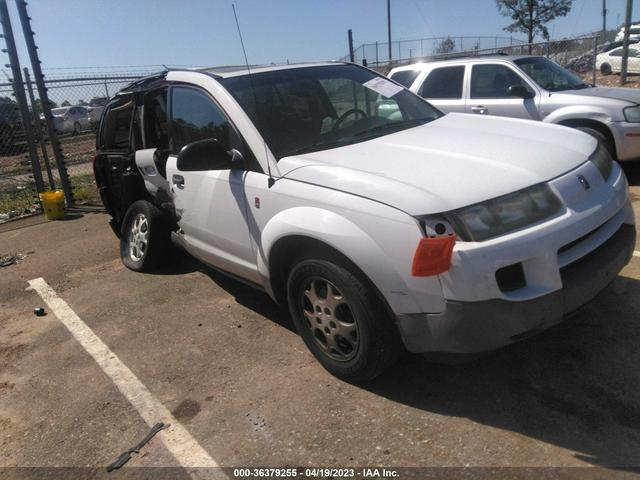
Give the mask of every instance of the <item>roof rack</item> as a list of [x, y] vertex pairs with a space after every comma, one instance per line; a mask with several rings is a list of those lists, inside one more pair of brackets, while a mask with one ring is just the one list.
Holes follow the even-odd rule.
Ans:
[[438, 55], [430, 57], [431, 59], [436, 60], [446, 60], [450, 59], [471, 58], [503, 56], [508, 56], [513, 55], [501, 50], [500, 51], [489, 53], [471, 53], [467, 52], [455, 53], [447, 54], [438, 56]]

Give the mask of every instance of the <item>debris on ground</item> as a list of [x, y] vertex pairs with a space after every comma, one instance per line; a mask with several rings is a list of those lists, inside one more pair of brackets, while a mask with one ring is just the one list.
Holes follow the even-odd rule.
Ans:
[[154, 425], [149, 432], [138, 444], [122, 453], [115, 462], [106, 467], [107, 473], [120, 468], [124, 465], [131, 459], [132, 453], [139, 454], [141, 449], [159, 432], [164, 429], [169, 428], [170, 424], [164, 424], [163, 422], [159, 422]]
[[44, 308], [42, 307], [35, 307], [34, 310], [34, 314], [37, 316], [44, 316], [46, 313]]
[[11, 265], [20, 263], [25, 257], [26, 259], [26, 255], [21, 254], [17, 253], [19, 254], [12, 254], [8, 255], [0, 256], [0, 267], [6, 267]]

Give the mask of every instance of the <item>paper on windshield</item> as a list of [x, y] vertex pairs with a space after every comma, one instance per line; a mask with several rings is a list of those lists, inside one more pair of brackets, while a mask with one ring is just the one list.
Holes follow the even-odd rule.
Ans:
[[404, 88], [388, 80], [381, 77], [376, 77], [362, 84], [366, 87], [386, 97], [392, 97]]

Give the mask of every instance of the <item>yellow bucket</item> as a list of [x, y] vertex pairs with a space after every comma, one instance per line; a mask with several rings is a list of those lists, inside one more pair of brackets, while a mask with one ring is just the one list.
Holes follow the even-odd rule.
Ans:
[[64, 192], [61, 190], [49, 190], [51, 191], [46, 191], [39, 194], [40, 200], [41, 200], [45, 215], [48, 220], [58, 220], [65, 217], [65, 201]]

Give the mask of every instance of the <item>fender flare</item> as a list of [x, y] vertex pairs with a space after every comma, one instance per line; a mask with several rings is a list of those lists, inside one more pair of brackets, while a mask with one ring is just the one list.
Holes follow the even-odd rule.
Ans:
[[559, 124], [568, 120], [589, 120], [598, 122], [606, 126], [613, 121], [609, 112], [608, 109], [596, 106], [580, 105], [572, 105], [574, 106], [562, 107], [552, 112], [543, 119], [543, 122], [548, 123]]
[[359, 268], [376, 287], [394, 312], [419, 311], [419, 306], [410, 293], [408, 287], [400, 274], [379, 245], [375, 242], [373, 238], [353, 222], [335, 212], [316, 207], [300, 206], [281, 211], [271, 219], [261, 232], [261, 245], [257, 260], [258, 271], [268, 292], [273, 295], [274, 290], [271, 281], [271, 266], [269, 261], [273, 248], [278, 241], [287, 237], [298, 236], [306, 237], [322, 243], [336, 250]]

